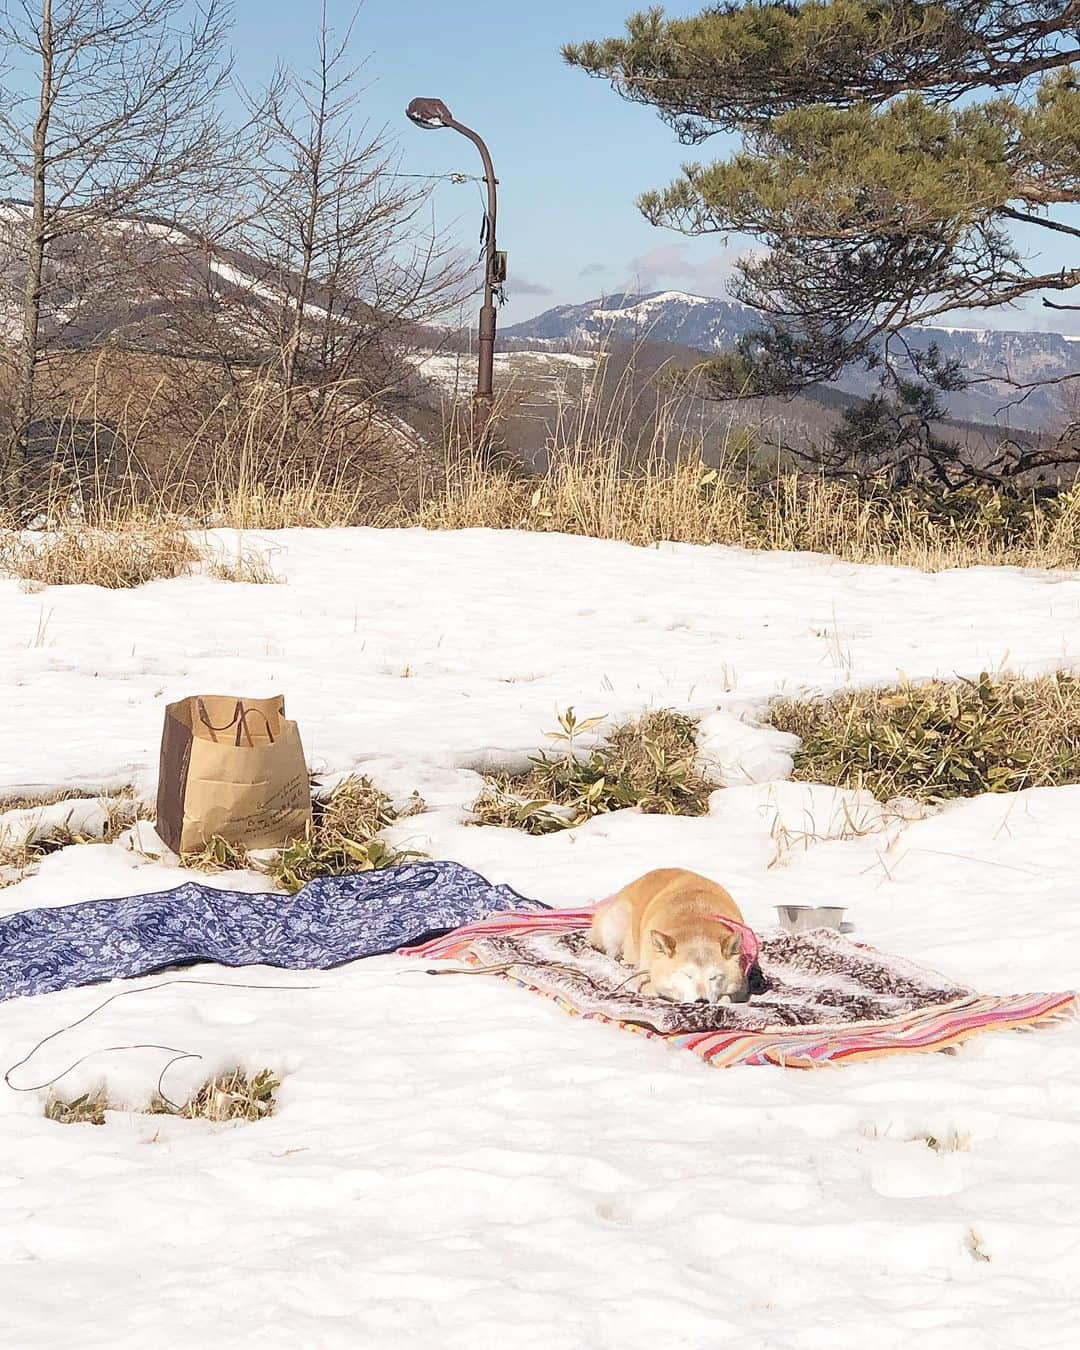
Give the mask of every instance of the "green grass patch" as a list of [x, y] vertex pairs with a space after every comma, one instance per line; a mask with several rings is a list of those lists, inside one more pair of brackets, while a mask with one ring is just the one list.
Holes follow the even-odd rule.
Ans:
[[870, 791], [882, 803], [901, 796], [927, 802], [1042, 786], [1059, 786], [1080, 782], [1080, 679], [1064, 673], [1032, 680], [983, 672], [976, 680], [963, 679], [848, 691], [828, 697], [773, 702], [770, 719], [779, 729], [797, 734], [804, 742], [794, 758], [796, 779]]
[[396, 810], [390, 798], [363, 776], [349, 776], [323, 796], [315, 795], [312, 826], [304, 838], [292, 841], [268, 862], [253, 860], [245, 849], [217, 836], [210, 839], [200, 852], [183, 855], [182, 864], [194, 870], [215, 872], [248, 868], [267, 872], [278, 887], [292, 894], [316, 877], [337, 876], [392, 866], [424, 856], [417, 851], [397, 849], [379, 836], [387, 827], [424, 809], [423, 800], [416, 794], [405, 811]]
[[594, 816], [632, 807], [649, 814], [702, 816], [707, 813], [709, 796], [718, 786], [697, 768], [696, 720], [675, 710], [658, 710], [614, 728], [602, 742], [586, 752], [578, 751], [578, 737], [602, 723], [602, 716], [578, 720], [572, 708], [559, 715], [559, 729], [548, 735], [562, 746], [557, 754], [542, 752], [531, 758], [532, 767], [526, 774], [491, 777], [473, 808], [480, 824], [516, 827], [538, 836], [578, 826]]

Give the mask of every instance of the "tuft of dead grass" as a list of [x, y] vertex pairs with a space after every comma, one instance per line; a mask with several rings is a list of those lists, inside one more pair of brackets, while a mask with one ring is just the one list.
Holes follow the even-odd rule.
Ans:
[[234, 555], [219, 554], [210, 558], [205, 565], [205, 573], [217, 580], [252, 585], [278, 584], [283, 580], [273, 569], [267, 555], [256, 552], [246, 552], [240, 550]]
[[416, 851], [397, 849], [380, 837], [382, 831], [406, 815], [412, 815], [423, 809], [423, 801], [416, 795], [406, 812], [397, 812], [391, 799], [363, 776], [351, 776], [334, 787], [324, 798], [315, 800], [312, 826], [306, 838], [294, 841], [279, 853], [271, 868], [271, 875], [278, 886], [291, 893], [319, 876], [336, 876], [392, 866], [420, 857]]
[[181, 866], [200, 872], [211, 873], [252, 868], [257, 870], [256, 865], [243, 845], [238, 845], [216, 835], [207, 840], [202, 849], [182, 854], [180, 858]]
[[119, 589], [137, 587], [154, 580], [169, 579], [188, 573], [201, 556], [185, 532], [175, 522], [139, 520], [125, 523], [120, 529], [95, 528], [71, 522], [39, 534], [11, 531], [0, 534], [0, 571], [19, 578], [30, 587], [80, 585]]
[[97, 1092], [84, 1094], [72, 1100], [65, 1101], [56, 1094], [51, 1094], [46, 1103], [44, 1113], [46, 1119], [62, 1124], [87, 1124], [98, 1126], [106, 1124], [106, 1111], [110, 1108], [105, 1094], [103, 1090]]
[[254, 1122], [272, 1115], [276, 1108], [276, 1092], [281, 1082], [272, 1070], [264, 1069], [250, 1077], [244, 1070], [238, 1068], [207, 1081], [189, 1101], [178, 1107], [157, 1096], [148, 1109], [148, 1114], [167, 1114], [190, 1120], [200, 1119], [219, 1123], [234, 1121]]
[[868, 790], [881, 802], [907, 797], [923, 802], [1040, 786], [1057, 786], [1080, 782], [1080, 679], [1064, 672], [1035, 679], [984, 673], [976, 680], [933, 681], [871, 689], [849, 690], [826, 697], [774, 701], [769, 718], [775, 726], [799, 736], [803, 743], [795, 758], [795, 777], [807, 781]]
[[646, 814], [704, 815], [708, 810], [708, 798], [718, 785], [701, 773], [696, 764], [696, 721], [691, 717], [670, 709], [651, 712], [612, 729], [605, 740], [586, 753], [579, 750], [578, 739], [604, 721], [602, 717], [578, 720], [572, 708], [559, 715], [559, 730], [548, 735], [562, 745], [562, 753], [550, 757], [545, 751], [532, 758], [532, 767], [526, 774], [491, 777], [473, 808], [478, 824], [518, 827], [532, 834], [546, 834], [580, 825], [593, 816], [634, 806]]
[[[70, 821], [57, 823], [39, 838], [34, 830], [21, 838], [11, 838], [6, 830], [0, 841], [0, 889], [17, 883], [33, 872], [42, 859], [49, 854], [73, 845], [112, 843], [139, 821], [152, 819], [153, 811], [129, 790], [97, 798], [104, 811], [104, 825], [100, 832], [85, 834], [70, 827]], [[13, 810], [26, 810], [68, 801], [75, 802], [87, 800], [82, 792], [71, 790], [31, 797], [8, 798], [0, 803], [0, 814]]]
[[[217, 1123], [240, 1121], [249, 1123], [264, 1119], [273, 1114], [277, 1104], [276, 1093], [281, 1081], [271, 1069], [264, 1069], [250, 1076], [243, 1069], [237, 1068], [206, 1081], [189, 1100], [181, 1105], [174, 1104], [159, 1095], [154, 1097], [143, 1113], [153, 1115], [169, 1115], [190, 1120], [205, 1120]], [[107, 1123], [107, 1111], [120, 1109], [111, 1104], [105, 1088], [66, 1101], [53, 1091], [43, 1108], [46, 1119], [62, 1124], [88, 1124], [99, 1126]]]

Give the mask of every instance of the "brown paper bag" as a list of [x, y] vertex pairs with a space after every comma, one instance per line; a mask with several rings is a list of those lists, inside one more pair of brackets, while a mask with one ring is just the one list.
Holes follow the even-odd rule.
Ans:
[[198, 852], [215, 836], [250, 849], [282, 847], [291, 839], [303, 837], [312, 817], [310, 782], [297, 724], [284, 718], [284, 697], [262, 700], [210, 695], [183, 699], [166, 707], [160, 759], [156, 829], [163, 842], [176, 853]]

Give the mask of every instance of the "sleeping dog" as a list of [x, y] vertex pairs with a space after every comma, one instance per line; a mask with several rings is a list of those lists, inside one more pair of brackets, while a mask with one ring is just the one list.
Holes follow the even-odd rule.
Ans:
[[686, 869], [670, 868], [651, 871], [602, 902], [596, 907], [589, 934], [590, 944], [615, 959], [623, 960], [645, 976], [639, 991], [675, 1001], [707, 1003], [744, 1002], [764, 985], [756, 964], [757, 941], [733, 899], [721, 885]]

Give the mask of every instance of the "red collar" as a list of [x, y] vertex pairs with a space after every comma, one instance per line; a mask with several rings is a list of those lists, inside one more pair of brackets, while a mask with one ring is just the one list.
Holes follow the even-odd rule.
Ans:
[[710, 916], [732, 931], [740, 933], [742, 937], [741, 955], [743, 964], [744, 974], [748, 974], [757, 962], [760, 948], [760, 943], [756, 934], [749, 926], [719, 914]]

